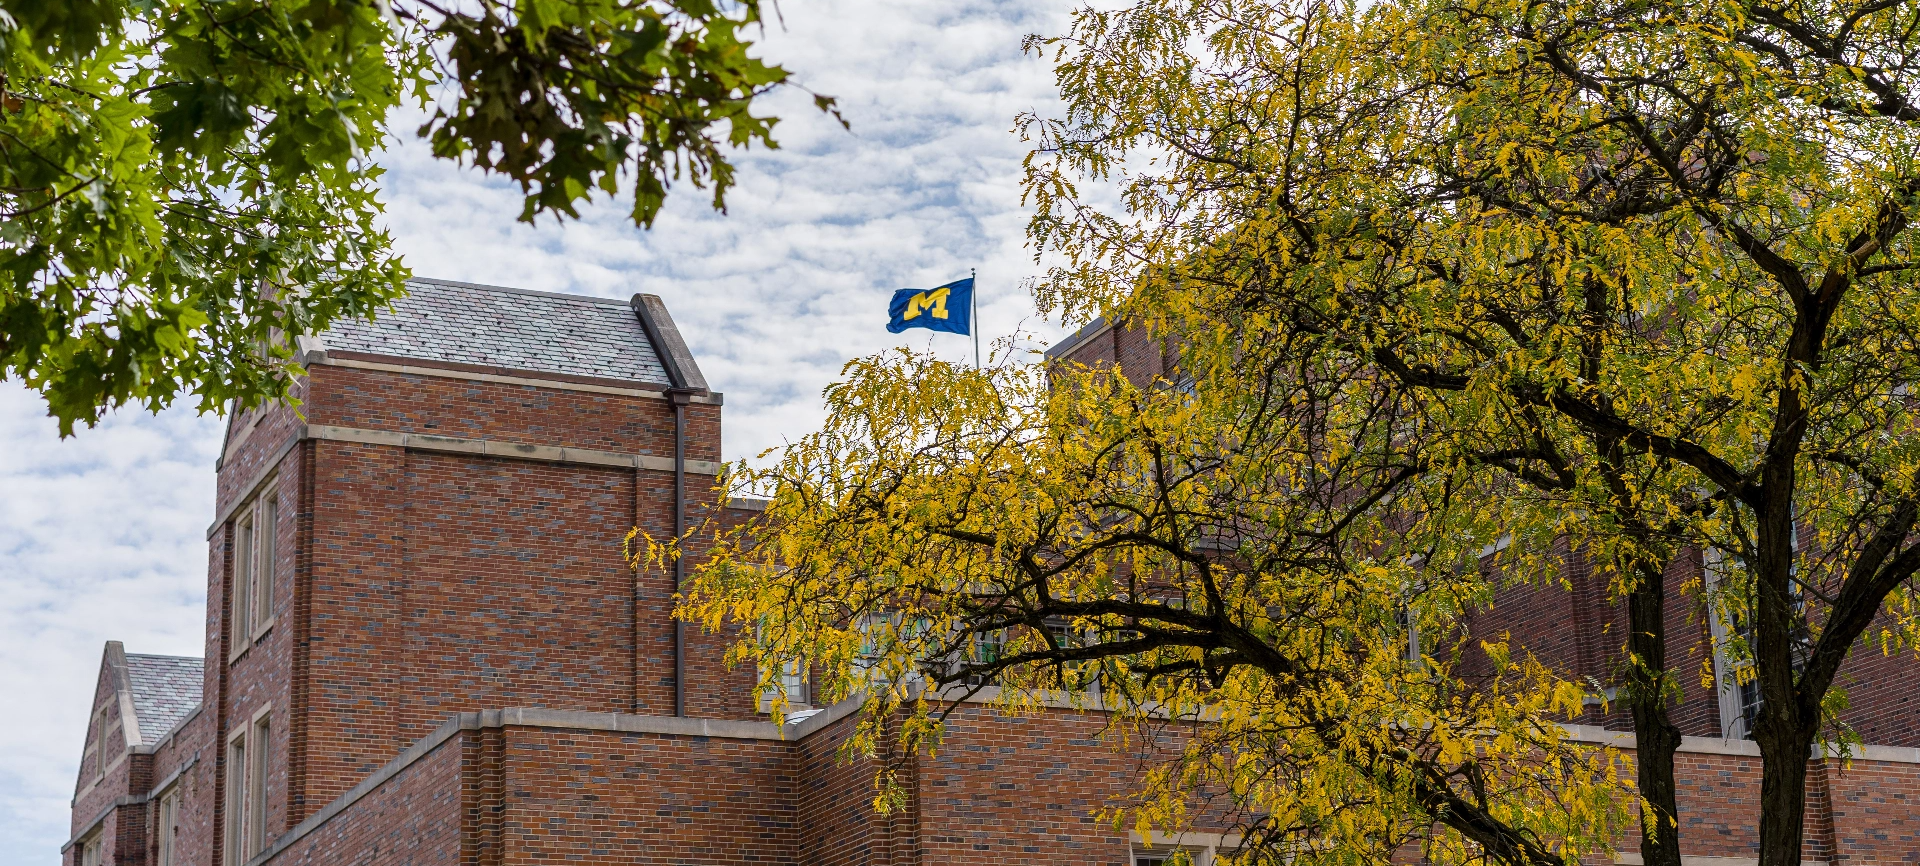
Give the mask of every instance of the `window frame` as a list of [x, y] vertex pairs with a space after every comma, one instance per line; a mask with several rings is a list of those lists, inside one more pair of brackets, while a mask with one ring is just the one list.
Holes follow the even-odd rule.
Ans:
[[[1714, 682], [1723, 740], [1750, 740], [1762, 704], [1754, 661], [1750, 659], [1737, 661], [1729, 657], [1725, 646], [1736, 637], [1752, 642], [1752, 621], [1732, 621], [1715, 613], [1709, 613], [1709, 635], [1713, 648]], [[1797, 676], [1810, 650], [1810, 638], [1800, 633], [1805, 630], [1805, 594], [1799, 582], [1799, 533], [1797, 524], [1790, 538], [1793, 559], [1788, 568], [1794, 607], [1801, 613], [1801, 624], [1794, 636], [1793, 667]], [[1727, 576], [1728, 556], [1718, 549], [1710, 548], [1701, 551], [1702, 588], [1709, 597]]]
[[1176, 857], [1181, 854], [1186, 854], [1188, 866], [1214, 866], [1214, 849], [1209, 846], [1186, 844], [1143, 846], [1136, 843], [1130, 853], [1129, 866], [1173, 866]]
[[225, 753], [222, 828], [222, 863], [226, 866], [242, 866], [266, 848], [267, 781], [271, 751], [271, 720], [272, 704], [267, 704], [245, 717], [246, 721], [228, 735]]
[[257, 642], [271, 629], [275, 621], [274, 610], [277, 569], [278, 498], [273, 479], [268, 480], [250, 509], [253, 513], [253, 561], [249, 576], [250, 583], [248, 591], [249, 615], [249, 642]]
[[247, 841], [246, 856], [249, 860], [266, 848], [267, 787], [271, 749], [271, 713], [264, 708], [250, 721], [248, 736], [251, 751], [247, 770], [249, 785], [245, 832]]
[[157, 799], [155, 817], [155, 866], [176, 866], [175, 857], [178, 828], [179, 799], [180, 787], [177, 782], [164, 789]]
[[237, 661], [253, 645], [265, 637], [275, 623], [273, 607], [276, 598], [278, 508], [277, 477], [269, 477], [258, 485], [249, 502], [234, 511], [231, 535], [232, 541], [228, 585], [231, 647], [228, 656], [228, 662]]
[[102, 830], [97, 829], [83, 840], [78, 847], [76, 862], [76, 866], [104, 866], [104, 834]]
[[109, 761], [109, 753], [107, 747], [108, 714], [112, 707], [112, 703], [104, 703], [95, 709], [93, 716], [93, 734], [90, 746], [94, 754], [93, 776], [89, 784], [97, 784], [105, 778]]
[[780, 692], [785, 691], [786, 707], [788, 712], [812, 709], [810, 672], [800, 659], [793, 659], [786, 662], [777, 676], [772, 678], [773, 684], [761, 691], [757, 704], [757, 713], [771, 713]]
[[226, 745], [224, 773], [225, 781], [223, 821], [222, 820], [223, 862], [229, 866], [239, 866], [246, 861], [241, 851], [245, 845], [242, 833], [245, 823], [244, 811], [247, 800], [245, 789], [249, 752], [247, 741], [251, 728], [250, 724], [230, 736]]

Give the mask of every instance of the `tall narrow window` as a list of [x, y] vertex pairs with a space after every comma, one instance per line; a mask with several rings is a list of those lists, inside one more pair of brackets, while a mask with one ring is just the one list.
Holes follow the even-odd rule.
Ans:
[[156, 837], [157, 841], [156, 866], [177, 866], [174, 853], [178, 828], [178, 787], [172, 787], [160, 797], [156, 818]]
[[262, 484], [263, 491], [255, 500], [237, 511], [233, 537], [231, 596], [231, 655], [236, 656], [250, 646], [273, 621], [277, 508], [273, 481], [270, 479]]
[[96, 782], [104, 777], [108, 765], [114, 755], [109, 752], [107, 734], [109, 706], [102, 706], [96, 710], [93, 723], [94, 735], [93, 750], [95, 755], [94, 766], [94, 778]]
[[[1709, 623], [1715, 650], [1714, 664], [1724, 739], [1750, 739], [1763, 704], [1750, 645], [1755, 639], [1752, 612], [1737, 611], [1712, 616]], [[1805, 616], [1805, 598], [1801, 587], [1797, 556], [1799, 548], [1797, 534], [1790, 539], [1795, 559], [1789, 565], [1789, 590], [1796, 623], [1790, 634], [1793, 671], [1797, 675], [1811, 651], [1812, 640]], [[1729, 577], [1733, 568], [1745, 570], [1746, 564], [1738, 557], [1728, 558], [1711, 549], [1704, 554], [1704, 582], [1710, 594]], [[1734, 659], [1726, 647], [1736, 638], [1749, 646], [1748, 658]]]
[[236, 653], [247, 646], [251, 637], [251, 605], [248, 596], [253, 580], [254, 517], [251, 509], [242, 509], [234, 531], [234, 546], [231, 559], [232, 567], [230, 614], [232, 624], [231, 639], [232, 651]]
[[249, 766], [246, 814], [246, 854], [249, 859], [264, 849], [266, 844], [267, 790], [270, 723], [270, 716], [263, 715], [254, 722], [249, 737]]
[[103, 845], [104, 839], [102, 833], [96, 832], [80, 845], [79, 866], [103, 866]]
[[227, 866], [240, 866], [246, 862], [247, 856], [243, 849], [245, 844], [246, 806], [250, 799], [246, 791], [249, 772], [247, 732], [242, 730], [228, 742], [225, 771], [225, 806], [223, 839], [224, 861]]
[[250, 584], [247, 595], [250, 609], [249, 638], [254, 637], [271, 622], [273, 615], [274, 592], [276, 517], [276, 500], [270, 489], [261, 499], [254, 511], [252, 556], [253, 564], [249, 574]]

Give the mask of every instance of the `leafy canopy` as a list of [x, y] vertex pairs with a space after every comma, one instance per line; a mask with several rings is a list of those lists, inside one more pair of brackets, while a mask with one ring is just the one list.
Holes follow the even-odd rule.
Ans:
[[[1024, 117], [1031, 244], [1051, 266], [1035, 290], [1042, 308], [1078, 320], [1096, 313], [1167, 340], [1179, 382], [1062, 367], [967, 373], [906, 353], [856, 361], [830, 392], [827, 426], [734, 482], [773, 497], [763, 521], [725, 536], [688, 591], [685, 615], [746, 628], [736, 658], [812, 664], [829, 697], [867, 693], [874, 720], [904, 709], [909, 742], [938, 734], [926, 691], [1000, 675], [1008, 707], [1030, 706], [1039, 690], [1089, 691], [1124, 721], [1204, 719], [1122, 815], [1174, 828], [1194, 792], [1228, 792], [1262, 859], [1360, 863], [1417, 842], [1435, 862], [1567, 863], [1617, 842], [1633, 809], [1647, 863], [1678, 864], [1672, 720], [1688, 635], [1669, 635], [1662, 604], [1685, 597], [1728, 627], [1722, 652], [1763, 698], [1752, 731], [1764, 763], [1761, 863], [1799, 862], [1808, 750], [1819, 737], [1849, 738], [1837, 674], [1851, 655], [1913, 649], [1920, 481], [1913, 395], [1920, 374], [1920, 291], [1914, 280], [1919, 5], [1905, 2], [1648, 2], [1644, 0], [1148, 0], [1080, 12], [1070, 34], [1029, 43], [1054, 60], [1065, 106], [1059, 117]], [[1567, 742], [1558, 726], [1593, 689], [1468, 626], [1503, 582], [1563, 583], [1560, 543], [1600, 568], [1631, 612], [1613, 681], [1635, 718], [1637, 795], [1617, 784], [1611, 757]], [[1686, 581], [1666, 576], [1675, 561], [1708, 564]]]
[[378, 219], [376, 152], [388, 142], [395, 111], [410, 103], [432, 109], [419, 131], [437, 155], [509, 177], [525, 192], [521, 219], [574, 216], [586, 198], [632, 186], [634, 222], [649, 227], [677, 177], [710, 189], [719, 210], [735, 177], [726, 152], [757, 142], [771, 147], [774, 119], [751, 114], [753, 100], [787, 81], [786, 71], [750, 56], [744, 30], [761, 22], [758, 0], [471, 0], [0, 0], [0, 378], [18, 378], [43, 395], [63, 434], [128, 401], [156, 409], [190, 393], [205, 411], [284, 397], [293, 368], [285, 335], [318, 332], [339, 317], [367, 317], [400, 293], [406, 273]]

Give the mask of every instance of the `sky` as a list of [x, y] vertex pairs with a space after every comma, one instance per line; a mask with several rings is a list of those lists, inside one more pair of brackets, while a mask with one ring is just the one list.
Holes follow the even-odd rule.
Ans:
[[[701, 191], [681, 187], [652, 231], [632, 227], [626, 202], [602, 202], [575, 224], [520, 225], [518, 189], [434, 159], [418, 143], [403, 141], [385, 153], [388, 225], [415, 275], [622, 299], [642, 290], [663, 297], [712, 386], [726, 394], [724, 453], [746, 458], [811, 430], [821, 416], [820, 393], [849, 359], [901, 345], [932, 349], [955, 361], [971, 358], [971, 343], [959, 336], [885, 332], [886, 305], [893, 288], [937, 286], [977, 268], [981, 331], [988, 340], [1023, 330], [1042, 343], [1065, 332], [1038, 317], [1022, 284], [1039, 273], [1024, 242], [1019, 180], [1025, 146], [1011, 130], [1018, 112], [1054, 110], [1055, 93], [1049, 64], [1019, 51], [1025, 34], [1063, 32], [1069, 5], [1058, 0], [785, 0], [760, 49], [813, 91], [838, 97], [851, 131], [813, 111], [806, 94], [790, 91], [770, 101], [781, 149], [745, 153], [725, 217], [709, 211]], [[10, 705], [0, 712], [0, 863], [53, 865], [69, 831], [69, 808], [95, 676], [106, 640], [122, 640], [129, 652], [201, 655], [204, 641], [205, 530], [212, 518], [214, 466], [223, 421], [176, 408], [156, 416], [127, 410], [62, 442], [38, 399], [13, 383], [0, 383], [0, 693]]]

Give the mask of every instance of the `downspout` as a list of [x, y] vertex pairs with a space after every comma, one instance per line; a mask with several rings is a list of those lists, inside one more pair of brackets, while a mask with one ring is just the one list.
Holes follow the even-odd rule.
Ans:
[[[673, 406], [674, 426], [674, 487], [673, 530], [675, 539], [681, 539], [685, 533], [685, 407], [690, 401], [692, 393], [680, 387], [667, 392]], [[674, 633], [674, 716], [685, 717], [685, 622], [677, 616], [673, 619]], [[684, 556], [675, 556], [673, 572], [673, 588], [677, 596], [682, 590], [684, 579]]]
[[[674, 489], [672, 522], [674, 537], [680, 539], [686, 533], [686, 438], [685, 413], [694, 396], [711, 393], [660, 299], [655, 295], [637, 294], [632, 299], [631, 304], [669, 381], [666, 394], [672, 406], [674, 431]], [[674, 683], [674, 716], [686, 716], [685, 679], [685, 623], [676, 617], [674, 621], [673, 679]], [[676, 557], [673, 564], [673, 590], [677, 596], [684, 586], [684, 557]], [[636, 620], [639, 607], [636, 599]]]

